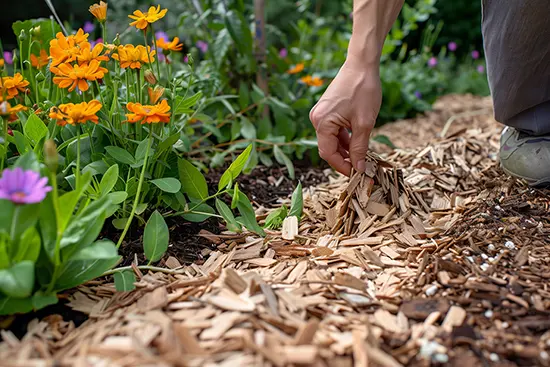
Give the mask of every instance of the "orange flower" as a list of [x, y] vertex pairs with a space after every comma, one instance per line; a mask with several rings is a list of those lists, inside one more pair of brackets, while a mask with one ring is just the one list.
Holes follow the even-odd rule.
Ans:
[[104, 48], [104, 45], [101, 43], [96, 44], [92, 50], [91, 43], [85, 42], [80, 45], [81, 49], [81, 53], [77, 56], [77, 60], [80, 66], [88, 65], [92, 60], [103, 61], [108, 61], [109, 57], [105, 55], [100, 55]]
[[52, 60], [52, 66], [56, 66], [62, 63], [75, 61], [77, 57], [81, 52], [80, 45], [87, 42], [88, 34], [81, 29], [79, 29], [76, 35], [71, 35], [66, 37], [60, 32], [56, 33], [56, 38], [50, 41], [50, 56]]
[[118, 53], [113, 55], [112, 57], [120, 62], [120, 66], [123, 68], [128, 68], [137, 69], [141, 68], [141, 63], [149, 63], [149, 57], [151, 62], [153, 62], [156, 51], [151, 51], [151, 49], [148, 45], [147, 50], [143, 45], [134, 46], [130, 44], [122, 46], [122, 45], [118, 47]]
[[85, 123], [90, 121], [96, 124], [98, 123], [98, 118], [95, 114], [101, 109], [102, 105], [98, 100], [91, 100], [93, 101], [75, 104], [71, 103], [66, 104], [62, 104], [57, 107], [52, 107], [49, 114], [50, 118], [57, 120], [56, 123], [61, 126], [65, 126], [67, 124], [74, 125], [78, 123]]
[[128, 103], [126, 107], [131, 113], [126, 114], [128, 120], [127, 121], [131, 123], [135, 123], [141, 121], [141, 124], [150, 123], [155, 123], [164, 122], [166, 123], [170, 121], [170, 107], [166, 100], [162, 100], [159, 104], [151, 105], [142, 105], [138, 103]]
[[148, 87], [148, 93], [150, 101], [152, 104], [156, 104], [163, 94], [165, 90], [165, 88], [158, 85], [154, 88]]
[[4, 59], [2, 58], [0, 58], [0, 68], [3, 68], [5, 63]]
[[13, 107], [11, 107], [10, 103], [6, 101], [2, 102], [0, 102], [0, 116], [10, 116], [10, 120], [16, 113], [27, 110], [28, 108], [20, 104], [17, 105]]
[[288, 74], [295, 74], [299, 73], [304, 70], [304, 64], [302, 63], [298, 63], [300, 64], [296, 64], [294, 67], [287, 71]]
[[30, 55], [30, 61], [32, 66], [37, 69], [40, 69], [45, 66], [49, 64], [49, 58], [47, 52], [43, 49], [40, 50], [40, 54], [41, 55], [37, 56], [33, 54]]
[[107, 3], [100, 1], [99, 4], [94, 4], [89, 7], [89, 11], [98, 21], [102, 23], [105, 22], [107, 14]]
[[147, 28], [149, 24], [151, 24], [164, 17], [167, 12], [167, 9], [160, 10], [160, 5], [156, 6], [158, 7], [151, 6], [148, 11], [144, 13], [139, 10], [134, 11], [133, 14], [128, 16], [130, 18], [135, 20], [129, 24], [130, 26], [134, 26], [138, 29], [142, 29], [143, 30]]
[[0, 95], [4, 95], [5, 91], [7, 94], [7, 99], [11, 99], [15, 97], [19, 92], [25, 92], [29, 88], [25, 88], [30, 84], [23, 77], [20, 73], [16, 73], [13, 77], [2, 77], [0, 87], [0, 91], [3, 91]]
[[318, 77], [313, 77], [309, 75], [306, 76], [301, 78], [300, 80], [305, 84], [312, 87], [319, 87], [323, 85], [323, 80]]
[[73, 91], [77, 86], [80, 91], [86, 91], [90, 88], [87, 81], [95, 81], [104, 77], [104, 75], [107, 71], [107, 69], [99, 66], [99, 61], [94, 59], [87, 65], [72, 65], [64, 63], [58, 66], [60, 67], [50, 67], [51, 72], [57, 75], [53, 78], [53, 82], [61, 88], [68, 88], [69, 92]]
[[170, 42], [168, 42], [164, 40], [164, 38], [157, 39], [156, 42], [156, 46], [165, 50], [176, 51], [181, 51], [184, 44], [180, 43], [179, 44], [179, 39], [180, 38], [176, 37]]

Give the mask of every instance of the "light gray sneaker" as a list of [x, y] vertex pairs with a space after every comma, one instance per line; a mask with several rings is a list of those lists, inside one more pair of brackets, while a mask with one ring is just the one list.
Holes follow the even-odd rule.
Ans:
[[499, 154], [501, 166], [506, 173], [512, 176], [526, 180], [530, 186], [538, 187], [550, 185], [550, 135], [534, 136], [526, 134], [510, 127], [506, 127], [502, 133], [500, 141], [500, 152]]

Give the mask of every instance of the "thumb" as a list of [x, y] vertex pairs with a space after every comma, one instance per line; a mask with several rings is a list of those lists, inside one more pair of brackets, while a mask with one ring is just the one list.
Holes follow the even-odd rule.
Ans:
[[370, 135], [372, 128], [372, 124], [366, 122], [362, 122], [353, 127], [349, 150], [351, 162], [356, 171], [363, 173], [366, 169], [366, 165], [365, 161], [369, 146], [369, 141]]

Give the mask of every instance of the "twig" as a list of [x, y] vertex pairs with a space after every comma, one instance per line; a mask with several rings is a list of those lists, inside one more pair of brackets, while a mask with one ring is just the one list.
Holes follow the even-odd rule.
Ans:
[[484, 108], [479, 110], [466, 112], [454, 115], [449, 118], [446, 122], [443, 129], [440, 134], [440, 138], [444, 138], [448, 131], [454, 121], [460, 118], [467, 117], [471, 117], [488, 113], [491, 111], [487, 108]]

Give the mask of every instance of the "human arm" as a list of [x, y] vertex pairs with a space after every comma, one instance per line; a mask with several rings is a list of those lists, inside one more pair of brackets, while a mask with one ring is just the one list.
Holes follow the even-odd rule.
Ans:
[[[346, 175], [350, 174], [352, 166], [358, 171], [365, 171], [365, 157], [368, 150], [369, 138], [379, 112], [382, 98], [379, 70], [380, 59], [385, 39], [403, 6], [404, 0], [354, 0], [353, 27], [346, 60], [339, 72], [310, 113], [310, 119], [317, 133], [320, 156], [338, 171]], [[350, 138], [348, 130], [352, 132]]]

